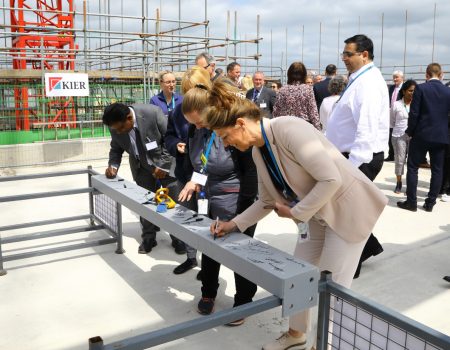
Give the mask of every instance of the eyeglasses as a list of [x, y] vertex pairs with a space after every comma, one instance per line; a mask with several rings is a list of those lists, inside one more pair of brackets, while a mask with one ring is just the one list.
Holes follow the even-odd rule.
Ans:
[[210, 65], [210, 64], [206, 64], [208, 65], [202, 68], [206, 69], [211, 66]]
[[176, 84], [176, 80], [172, 80], [168, 81], [165, 81], [161, 82], [167, 85], [174, 84]]
[[353, 56], [359, 54], [360, 56], [361, 52], [356, 52], [358, 51], [353, 52], [349, 51], [343, 51], [340, 56], [342, 57], [340, 58], [349, 58]]
[[277, 85], [272, 85], [271, 87], [272, 89], [276, 89], [277, 87]]

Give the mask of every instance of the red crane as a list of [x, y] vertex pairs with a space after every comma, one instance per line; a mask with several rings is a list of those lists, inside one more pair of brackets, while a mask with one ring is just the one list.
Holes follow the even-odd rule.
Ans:
[[[75, 49], [79, 48], [75, 44], [74, 19], [74, 11], [73, 0], [10, 0], [10, 14], [12, 31], [13, 35], [11, 53], [13, 57], [13, 69], [24, 70], [28, 69], [63, 70], [73, 71], [75, 66]], [[21, 79], [19, 86], [14, 88], [16, 115], [16, 130], [30, 130], [30, 116], [37, 118], [37, 108], [30, 108], [29, 102], [30, 90], [27, 85], [27, 79]], [[73, 98], [52, 98], [48, 104], [48, 111], [56, 111], [51, 121], [76, 121]], [[36, 98], [44, 99], [41, 93], [33, 90]]]

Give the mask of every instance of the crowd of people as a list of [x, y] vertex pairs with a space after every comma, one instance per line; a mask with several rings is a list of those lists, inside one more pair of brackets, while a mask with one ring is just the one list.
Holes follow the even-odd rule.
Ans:
[[[380, 71], [373, 63], [374, 49], [372, 39], [360, 34], [347, 38], [341, 57], [348, 73], [338, 76], [336, 66], [330, 63], [325, 70], [325, 79], [319, 74], [310, 74], [302, 62], [293, 62], [287, 72], [287, 84], [283, 86], [277, 81], [266, 82], [265, 73], [258, 71], [241, 79], [241, 65], [234, 61], [224, 71], [217, 67], [214, 57], [206, 52], [196, 57], [194, 66], [186, 71], [181, 80], [181, 96], [176, 91], [177, 80], [171, 71], [161, 72], [159, 78], [161, 92], [148, 103], [128, 106], [118, 102], [106, 107], [102, 120], [111, 130], [111, 149], [106, 176], [111, 179], [117, 175], [124, 152], [128, 153], [133, 178], [137, 184], [154, 192], [159, 186], [170, 187], [171, 194], [180, 204], [218, 221], [211, 228], [211, 235], [220, 236], [239, 231], [253, 237], [257, 222], [273, 211], [280, 217], [289, 218], [309, 231], [299, 240], [292, 255], [333, 273], [333, 281], [350, 288], [353, 279], [359, 276], [364, 261], [383, 252], [383, 248], [372, 231], [388, 200], [373, 182], [382, 168], [384, 161], [395, 161], [396, 193], [401, 193], [404, 170], [406, 163], [406, 201], [397, 202], [398, 208], [417, 211], [417, 173], [428, 152], [431, 171], [430, 190], [423, 206], [425, 211], [431, 212], [440, 194], [443, 201], [450, 201], [449, 141], [450, 127], [450, 89], [441, 83], [443, 73], [439, 64], [431, 63], [426, 70], [426, 83], [419, 84], [413, 80], [405, 81], [401, 70], [393, 73], [393, 85], [388, 87]], [[197, 276], [202, 284], [197, 308], [200, 315], [212, 314], [218, 293], [220, 264], [211, 256], [201, 256], [201, 269]], [[305, 346], [307, 329], [311, 326], [310, 309], [290, 317], [289, 328], [280, 338], [262, 347], [266, 350], [276, 350]], [[172, 244], [177, 254], [187, 254], [187, 260], [174, 269], [174, 274], [182, 274], [197, 266], [197, 251], [172, 236]], [[236, 273], [234, 306], [251, 302], [258, 286]], [[147, 254], [157, 245], [156, 234], [160, 228], [141, 218], [142, 240], [138, 253]], [[246, 320], [240, 319], [227, 324], [232, 327], [242, 325]], [[392, 153], [384, 154], [391, 147]]]

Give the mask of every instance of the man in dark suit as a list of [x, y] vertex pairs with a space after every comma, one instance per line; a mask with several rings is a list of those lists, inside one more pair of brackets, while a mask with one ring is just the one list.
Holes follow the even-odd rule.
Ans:
[[253, 78], [253, 82], [254, 88], [248, 90], [246, 94], [246, 98], [253, 101], [263, 112], [263, 114], [269, 118], [272, 118], [272, 114], [276, 99], [276, 92], [264, 86], [265, 82], [264, 74], [258, 71], [254, 73]]
[[445, 150], [446, 146], [449, 142], [448, 127], [448, 113], [450, 110], [450, 90], [442, 84], [441, 80], [443, 75], [441, 67], [438, 63], [432, 63], [428, 65], [426, 72], [426, 83], [418, 85], [414, 92], [409, 114], [408, 122], [408, 126], [405, 133], [411, 137], [409, 148], [407, 166], [407, 200], [402, 202], [397, 202], [398, 207], [412, 211], [417, 211], [417, 194], [418, 171], [419, 165], [427, 151], [430, 155], [431, 175], [429, 192], [423, 207], [427, 212], [431, 212], [438, 196], [442, 182]]
[[[392, 109], [394, 102], [401, 99], [400, 90], [402, 86], [404, 79], [403, 71], [397, 70], [392, 73], [393, 80], [393, 84], [388, 87], [389, 94], [390, 108]], [[394, 161], [394, 151], [391, 139], [394, 125], [393, 124], [393, 120], [390, 121], [389, 138], [389, 150], [388, 157], [384, 161]]]
[[326, 66], [325, 72], [326, 78], [323, 80], [313, 85], [313, 89], [316, 102], [318, 111], [320, 110], [320, 107], [322, 102], [324, 98], [331, 96], [331, 94], [328, 89], [328, 86], [330, 81], [336, 74], [337, 69], [335, 65], [334, 64], [330, 64]]
[[[153, 105], [137, 104], [129, 106], [119, 103], [113, 103], [105, 108], [103, 116], [103, 123], [110, 127], [111, 139], [108, 167], [104, 174], [109, 178], [115, 178], [121, 163], [122, 155], [124, 151], [128, 153], [130, 167], [134, 181], [140, 186], [154, 192], [160, 186], [168, 188], [171, 196], [176, 199], [178, 192], [175, 179], [169, 175], [172, 168], [173, 158], [168, 152], [163, 145], [164, 136], [167, 129], [167, 119], [159, 108]], [[149, 253], [156, 244], [156, 233], [160, 228], [141, 217], [140, 221], [142, 226], [142, 242], [137, 251], [142, 254]], [[172, 236], [172, 245], [178, 254], [185, 253], [184, 243]]]

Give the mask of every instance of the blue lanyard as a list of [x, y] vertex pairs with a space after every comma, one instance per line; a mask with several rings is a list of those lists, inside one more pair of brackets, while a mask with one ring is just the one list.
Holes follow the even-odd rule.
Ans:
[[170, 106], [170, 103], [167, 104], [167, 108], [168, 112], [171, 111], [173, 111], [175, 107], [175, 103], [174, 96], [173, 94], [171, 102], [172, 106], [171, 110], [170, 108], [169, 110]]
[[[260, 126], [261, 124], [261, 129], [265, 144], [266, 147], [273, 163], [275, 167], [276, 173], [275, 172], [271, 165], [269, 165], [266, 160], [266, 165], [267, 165], [270, 171], [276, 180], [282, 185], [283, 189], [283, 194], [286, 199], [288, 199], [288, 196], [295, 198], [297, 197], [287, 185], [285, 182], [283, 177], [278, 166], [272, 150], [266, 134], [263, 125], [263, 119], [261, 119]], [[294, 201], [298, 202], [298, 200], [294, 198]], [[263, 158], [265, 158], [264, 156], [263, 154]]]
[[206, 172], [207, 166], [208, 161], [210, 153], [216, 134], [217, 133], [213, 132], [212, 133], [209, 140], [208, 145], [205, 152], [203, 153], [204, 157], [204, 162], [202, 161], [203, 166], [202, 167], [200, 172], [202, 173]]
[[343, 96], [347, 89], [362, 75], [374, 67], [374, 65], [371, 65], [361, 72], [348, 84], [346, 86], [342, 92], [341, 93], [339, 98], [336, 102], [336, 104], [338, 103]]

